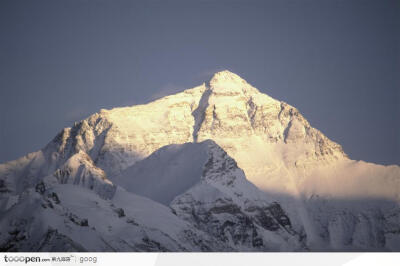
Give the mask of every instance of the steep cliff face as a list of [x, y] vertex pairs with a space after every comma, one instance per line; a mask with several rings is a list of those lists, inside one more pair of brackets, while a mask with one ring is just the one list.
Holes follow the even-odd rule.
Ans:
[[268, 251], [277, 250], [281, 251], [296, 250], [306, 250], [306, 246], [303, 242], [303, 235], [292, 227], [290, 219], [278, 203], [274, 202], [247, 180], [244, 173], [237, 164], [226, 152], [213, 142], [206, 141], [199, 144], [207, 147], [207, 159], [202, 168], [202, 172], [198, 183], [174, 198], [170, 205], [178, 216], [194, 225], [201, 230], [216, 237], [221, 241], [231, 246], [236, 250], [249, 251]]
[[[400, 167], [379, 165], [351, 160], [343, 151], [342, 147], [311, 126], [296, 108], [260, 92], [239, 76], [228, 71], [222, 71], [215, 74], [208, 82], [174, 95], [167, 96], [147, 104], [101, 111], [63, 130], [43, 149], [11, 162], [0, 165], [0, 221], [10, 222], [9, 216], [22, 215], [17, 210], [28, 194], [31, 198], [48, 185], [73, 194], [76, 189], [84, 193], [92, 193], [102, 201], [112, 201], [119, 197], [121, 189], [130, 197], [145, 196], [153, 204], [161, 204], [180, 222], [190, 226], [172, 238], [176, 246], [145, 237], [148, 241], [139, 245], [148, 245], [149, 250], [159, 245], [168, 250], [193, 250], [196, 245], [202, 250], [302, 250], [322, 248], [340, 250], [353, 249], [400, 250], [399, 231]], [[61, 233], [57, 224], [47, 224], [52, 228], [41, 235], [47, 248], [59, 238], [61, 247], [106, 250], [103, 246], [90, 246], [77, 242]], [[182, 234], [203, 236], [185, 238], [192, 246], [179, 246]], [[129, 249], [128, 245], [112, 247], [123, 250]], [[8, 241], [3, 234], [3, 246]], [[159, 228], [163, 234], [168, 228]], [[125, 199], [122, 204], [130, 204]]]

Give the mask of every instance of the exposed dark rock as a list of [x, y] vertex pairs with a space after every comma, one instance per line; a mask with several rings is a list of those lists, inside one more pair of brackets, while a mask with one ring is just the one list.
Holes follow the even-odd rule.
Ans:
[[60, 201], [58, 196], [55, 192], [51, 192], [53, 193], [49, 194], [49, 196], [56, 204], [60, 204]]
[[167, 252], [169, 251], [166, 247], [162, 246], [159, 242], [152, 240], [146, 237], [142, 239], [143, 243], [141, 244], [136, 245], [137, 248], [139, 248], [139, 250], [150, 252]]
[[230, 205], [216, 206], [214, 207], [209, 210], [211, 213], [219, 214], [217, 213], [224, 213], [235, 214], [240, 212], [240, 208], [237, 206], [232, 204], [228, 204]]
[[291, 225], [290, 219], [289, 218], [278, 203], [274, 202], [268, 208], [268, 209], [272, 215], [278, 222], [281, 225], [285, 227], [288, 226], [290, 227]]
[[126, 222], [130, 224], [132, 224], [138, 226], [139, 224], [132, 218], [127, 218]]
[[87, 252], [87, 250], [77, 243], [72, 240], [68, 237], [60, 233], [56, 230], [49, 228], [43, 238], [39, 243], [37, 248], [36, 251], [45, 252]]
[[43, 182], [39, 182], [35, 187], [35, 191], [38, 192], [38, 193], [43, 195], [46, 190], [46, 187], [44, 183]]
[[117, 212], [118, 217], [121, 217], [119, 218], [124, 217], [125, 217], [125, 213], [123, 209], [122, 208], [119, 208], [115, 209], [116, 214]]
[[70, 220], [71, 221], [77, 225], [82, 226], [88, 226], [88, 220], [86, 219], [82, 219], [75, 215], [71, 213], [70, 213], [68, 217]]
[[4, 180], [0, 179], [0, 193], [5, 193], [10, 192], [12, 191], [8, 189], [6, 185], [6, 182]]

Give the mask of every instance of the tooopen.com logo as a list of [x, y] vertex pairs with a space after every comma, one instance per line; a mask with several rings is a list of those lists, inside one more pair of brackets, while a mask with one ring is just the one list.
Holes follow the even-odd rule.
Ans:
[[40, 257], [36, 257], [18, 256], [9, 256], [5, 255], [4, 257], [4, 261], [7, 262], [25, 262], [25, 264], [29, 263], [30, 262], [39, 262], [41, 261]]

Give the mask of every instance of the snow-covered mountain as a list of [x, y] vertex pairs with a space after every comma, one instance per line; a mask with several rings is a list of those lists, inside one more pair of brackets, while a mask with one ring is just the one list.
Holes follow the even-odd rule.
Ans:
[[143, 105], [103, 110], [63, 130], [43, 149], [11, 162], [0, 164], [0, 249], [26, 251], [34, 250], [143, 251], [291, 251], [314, 250], [367, 250], [400, 251], [400, 166], [383, 166], [349, 159], [339, 145], [311, 126], [296, 108], [262, 93], [234, 73], [222, 71], [200, 86]]

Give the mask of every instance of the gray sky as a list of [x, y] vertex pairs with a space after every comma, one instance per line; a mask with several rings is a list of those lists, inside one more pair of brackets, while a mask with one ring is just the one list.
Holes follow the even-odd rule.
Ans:
[[39, 149], [47, 143], [62, 129], [100, 109], [137, 104], [199, 84], [211, 77], [212, 73], [222, 69], [228, 69], [240, 75], [263, 92], [297, 107], [313, 126], [319, 129], [330, 138], [340, 143], [351, 158], [386, 164], [400, 164], [400, 1], [374, 0], [318, 0], [206, 1], [117, 1], [102, 0], [62, 1], [27, 1], [1, 0], [0, 8], [0, 163]]

